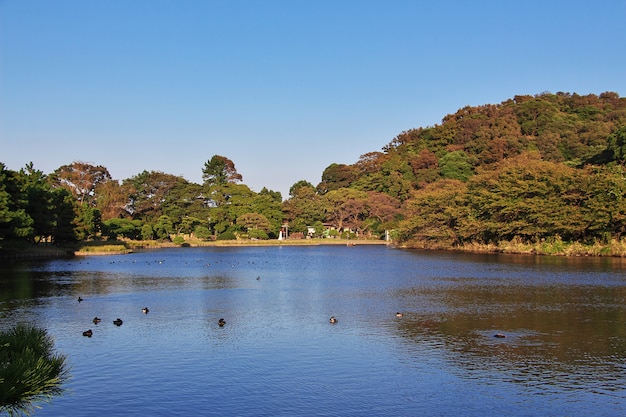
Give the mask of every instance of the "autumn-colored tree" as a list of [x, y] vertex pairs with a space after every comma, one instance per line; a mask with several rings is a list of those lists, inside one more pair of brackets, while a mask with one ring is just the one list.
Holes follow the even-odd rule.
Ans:
[[557, 235], [567, 240], [575, 240], [583, 237], [586, 225], [580, 209], [584, 195], [580, 178], [575, 170], [564, 165], [540, 160], [537, 153], [528, 153], [513, 159], [504, 161], [493, 171], [485, 171], [469, 180], [467, 191], [467, 217], [460, 219], [459, 231], [461, 236], [468, 240], [477, 240], [488, 242], [518, 238], [524, 241], [535, 242], [543, 238]]
[[62, 166], [54, 171], [50, 176], [50, 180], [54, 185], [68, 189], [76, 199], [81, 206], [85, 203], [95, 206], [95, 190], [98, 184], [111, 180], [111, 177], [107, 169], [103, 166], [95, 166], [85, 162], [74, 162], [71, 164]]
[[398, 232], [401, 240], [410, 243], [415, 246], [425, 248], [449, 248], [459, 243], [459, 238], [456, 231], [457, 222], [465, 203], [466, 184], [459, 180], [445, 179], [428, 185], [424, 188], [414, 192], [411, 197], [404, 203], [403, 212], [405, 219], [398, 224]]
[[605, 167], [587, 167], [579, 178], [583, 181], [584, 199], [581, 209], [586, 225], [584, 237], [588, 240], [596, 239], [605, 242], [611, 239], [621, 239], [626, 233], [626, 170], [621, 164]]
[[342, 189], [332, 190], [325, 194], [323, 199], [326, 210], [326, 220], [334, 225], [338, 230], [342, 230], [346, 228], [360, 230], [362, 222], [365, 218], [366, 208], [366, 204], [368, 196], [366, 192], [356, 190], [348, 188], [340, 188]]
[[424, 185], [435, 181], [440, 178], [438, 159], [434, 152], [430, 151], [428, 148], [424, 148], [413, 158], [409, 162], [415, 176], [417, 183], [423, 186]]
[[130, 215], [128, 209], [131, 202], [129, 196], [136, 192], [129, 183], [122, 185], [117, 180], [110, 180], [98, 184], [95, 189], [95, 203], [101, 214], [103, 221], [119, 218]]
[[364, 232], [371, 232], [381, 235], [386, 231], [394, 228], [401, 214], [401, 202], [397, 199], [386, 194], [374, 191], [367, 192], [366, 208], [364, 215], [364, 220], [361, 226]]

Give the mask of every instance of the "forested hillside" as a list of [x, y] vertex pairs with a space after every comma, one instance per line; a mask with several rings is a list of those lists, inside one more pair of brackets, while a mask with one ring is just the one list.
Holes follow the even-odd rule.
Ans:
[[615, 254], [611, 246], [622, 240], [626, 227], [626, 173], [623, 166], [626, 152], [626, 99], [609, 91], [598, 96], [563, 93], [519, 96], [501, 103], [463, 108], [443, 118], [441, 124], [404, 131], [379, 151], [367, 152], [354, 164], [331, 163], [322, 174], [318, 185], [296, 180], [287, 199], [272, 190], [251, 191], [229, 158], [215, 154], [202, 166], [203, 184], [197, 184], [164, 172], [144, 171], [123, 181], [112, 179], [106, 167], [76, 162], [61, 167], [48, 175], [29, 165], [17, 172], [0, 165], [0, 246], [12, 241], [63, 243], [78, 240], [125, 238], [139, 240], [174, 240], [179, 243], [195, 240], [233, 239], [276, 239], [282, 227], [296, 237], [315, 231], [314, 237], [331, 236], [382, 238], [389, 231], [398, 245], [428, 248], [464, 248], [480, 245], [498, 248], [504, 243], [535, 244], [567, 242], [589, 245], [603, 245], [604, 254]]
[[626, 208], [624, 201], [626, 187], [623, 164], [626, 147], [626, 99], [608, 91], [598, 96], [561, 93], [532, 96], [517, 96], [502, 103], [463, 108], [443, 118], [441, 125], [409, 130], [401, 133], [379, 152], [365, 154], [353, 165], [330, 165], [324, 172], [317, 191], [324, 193], [346, 187], [357, 190], [382, 192], [402, 202], [401, 216], [396, 228], [398, 241], [410, 246], [447, 248], [471, 243], [490, 244], [504, 241], [541, 242], [547, 239], [575, 241], [587, 243], [620, 240], [624, 232]]

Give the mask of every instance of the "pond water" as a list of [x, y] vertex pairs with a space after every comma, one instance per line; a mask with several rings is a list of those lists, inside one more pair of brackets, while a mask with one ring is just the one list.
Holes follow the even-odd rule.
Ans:
[[[571, 258], [443, 253], [400, 250], [378, 245], [346, 246], [300, 246], [167, 249], [120, 255], [5, 264], [0, 269], [0, 327], [6, 328], [23, 321], [46, 328], [55, 341], [55, 350], [67, 356], [71, 374], [64, 394], [35, 412], [36, 416], [479, 416], [498, 414], [510, 416], [626, 416], [626, 262], [621, 259]], [[118, 317], [124, 321], [120, 327], [112, 323]], [[81, 334], [91, 328], [92, 338]], [[95, 315], [103, 321], [93, 324]]]

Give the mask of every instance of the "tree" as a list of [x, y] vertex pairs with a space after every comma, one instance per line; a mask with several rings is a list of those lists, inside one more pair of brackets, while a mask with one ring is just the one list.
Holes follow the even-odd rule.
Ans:
[[440, 178], [439, 169], [439, 163], [435, 153], [424, 147], [418, 154], [418, 155], [409, 161], [415, 176], [418, 183], [424, 184], [433, 182]]
[[[253, 231], [262, 231], [266, 233], [270, 230], [270, 223], [267, 218], [263, 215], [258, 213], [247, 213], [243, 215], [238, 217], [236, 221], [237, 225], [243, 228], [247, 233], [253, 233]], [[250, 237], [256, 237], [255, 235]]]
[[473, 169], [468, 156], [464, 151], [455, 151], [454, 152], [450, 152], [445, 155], [439, 160], [440, 171], [442, 178], [455, 179], [465, 181], [473, 174]]
[[318, 194], [315, 188], [305, 181], [300, 181], [292, 186], [290, 190], [291, 198], [282, 203], [281, 210], [292, 231], [305, 232], [307, 227], [317, 222], [323, 222], [325, 218], [324, 198]]
[[366, 192], [356, 190], [348, 188], [342, 188], [337, 190], [333, 190], [324, 195], [324, 202], [327, 214], [327, 220], [334, 224], [337, 229], [341, 230], [345, 228], [360, 229], [361, 223], [365, 217], [366, 203], [368, 197]]
[[34, 403], [41, 401], [48, 401], [63, 392], [62, 385], [68, 378], [68, 368], [66, 362], [66, 358], [53, 352], [53, 340], [45, 330], [25, 325], [19, 325], [11, 329], [0, 332], [0, 411], [6, 411], [9, 415], [20, 414], [30, 415], [34, 410]]
[[82, 241], [96, 237], [102, 229], [102, 221], [100, 213], [98, 209], [90, 206], [78, 206], [75, 221], [76, 226], [75, 229], [76, 238], [80, 241]]
[[309, 182], [305, 180], [300, 180], [292, 185], [289, 190], [289, 194], [291, 198], [297, 197], [299, 194], [304, 193], [310, 194], [311, 192], [315, 194], [315, 187]]
[[103, 222], [103, 235], [105, 235], [112, 239], [115, 239], [119, 236], [137, 240], [141, 238], [141, 228], [142, 224], [141, 221], [122, 218], [113, 218]]
[[411, 242], [416, 246], [433, 249], [438, 248], [447, 248], [459, 242], [456, 229], [459, 213], [459, 208], [464, 206], [464, 202], [466, 186], [462, 181], [446, 179], [430, 184], [415, 192], [412, 197], [405, 202], [403, 211], [406, 218], [399, 223], [398, 230], [401, 240]]
[[171, 235], [174, 231], [173, 223], [169, 217], [165, 215], [159, 217], [157, 223], [153, 226], [154, 236], [159, 240], [169, 240]]
[[623, 164], [626, 162], [626, 125], [624, 125], [608, 137], [607, 144], [607, 149], [612, 155], [611, 160]]
[[182, 186], [187, 182], [184, 178], [156, 171], [143, 171], [143, 172], [131, 178], [124, 181], [123, 185], [131, 187], [130, 201], [128, 209], [134, 218], [139, 218], [147, 222], [156, 222], [159, 217], [164, 213], [164, 206], [168, 201], [168, 197], [171, 191], [176, 187]]
[[459, 219], [459, 230], [461, 235], [472, 240], [481, 240], [485, 242], [494, 242], [518, 238], [525, 242], [535, 242], [547, 237], [559, 236], [566, 240], [577, 240], [583, 238], [588, 224], [583, 215], [582, 207], [585, 199], [585, 190], [578, 171], [565, 165], [540, 160], [538, 153], [527, 153], [514, 158], [500, 162], [495, 170], [485, 171], [467, 181], [466, 207], [467, 215]]
[[102, 182], [97, 185], [95, 189], [95, 202], [96, 206], [101, 212], [103, 221], [118, 218], [125, 216], [129, 216], [128, 208], [130, 204], [130, 199], [129, 197], [134, 191], [130, 184], [120, 185], [119, 181], [115, 180], [109, 180], [111, 181]]
[[4, 164], [0, 163], [0, 241], [6, 239], [30, 239], [34, 234], [34, 222], [32, 218], [26, 211], [27, 199], [22, 187], [17, 172], [6, 169]]
[[202, 240], [206, 240], [210, 238], [211, 234], [209, 230], [206, 226], [198, 225], [194, 230], [193, 235], [197, 238]]
[[111, 177], [107, 169], [103, 166], [96, 166], [83, 162], [73, 162], [72, 164], [62, 166], [56, 170], [51, 176], [52, 183], [58, 186], [67, 188], [82, 206], [86, 201], [88, 204], [95, 205], [95, 190], [98, 184], [111, 180]]
[[236, 183], [242, 180], [242, 176], [238, 173], [232, 160], [220, 155], [214, 155], [210, 160], [206, 162], [202, 171], [203, 175], [202, 176], [205, 184], [210, 185], [224, 185], [227, 183]]
[[336, 190], [342, 188], [348, 188], [353, 181], [357, 178], [354, 168], [350, 165], [333, 163], [324, 170], [322, 174], [322, 181], [318, 184], [317, 189], [320, 194], [324, 194], [332, 190]]
[[154, 232], [152, 226], [151, 226], [147, 223], [142, 226], [141, 231], [141, 236], [143, 240], [150, 240], [154, 239]]
[[385, 230], [393, 228], [401, 213], [400, 207], [401, 203], [398, 199], [392, 197], [387, 194], [374, 191], [367, 192], [366, 206], [367, 214], [367, 219], [365, 223], [364, 230], [370, 229], [372, 231], [380, 233], [384, 232]]

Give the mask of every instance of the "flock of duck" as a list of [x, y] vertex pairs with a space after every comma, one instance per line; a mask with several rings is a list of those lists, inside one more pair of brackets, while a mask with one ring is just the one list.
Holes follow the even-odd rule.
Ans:
[[[92, 337], [93, 331], [90, 329], [83, 332], [83, 336], [88, 337]], [[119, 327], [124, 323], [119, 317], [112, 323]], [[330, 324], [334, 324], [338, 323], [338, 319], [335, 316], [331, 316], [329, 320]], [[218, 321], [218, 326], [221, 327], [225, 326], [226, 322], [224, 318], [220, 318]], [[102, 319], [95, 316], [92, 322], [96, 325], [100, 323]], [[498, 333], [493, 336], [496, 338], [506, 338], [506, 335], [502, 333]], [[148, 306], [141, 309], [144, 315], [149, 313]], [[394, 315], [398, 318], [402, 318], [404, 316], [402, 312], [398, 312]], [[83, 301], [83, 298], [78, 297], [78, 301], [79, 303]], [[261, 278], [257, 277], [257, 281]]]
[[[90, 329], [83, 332], [83, 336], [88, 337], [92, 337], [93, 331]], [[112, 322], [118, 327], [123, 324], [122, 319], [118, 318]], [[218, 326], [222, 327], [227, 323], [223, 317], [218, 320]], [[334, 316], [331, 316], [329, 320], [330, 324], [334, 324], [338, 323], [338, 319]], [[95, 325], [99, 324], [102, 320], [97, 316], [92, 320]], [[149, 307], [144, 307], [141, 311], [145, 314], [149, 313]], [[403, 313], [397, 312], [395, 316], [399, 318], [403, 317]], [[78, 303], [82, 302], [84, 299], [78, 296]]]
[[[92, 329], [88, 329], [81, 334], [86, 337], [92, 337], [93, 333]], [[117, 318], [117, 319], [113, 321], [113, 324], [119, 327], [123, 324], [123, 320], [121, 318]], [[96, 316], [92, 321], [94, 325], [98, 325], [102, 320], [102, 319]], [[221, 328], [227, 323], [222, 317], [218, 320], [218, 324]], [[141, 312], [144, 314], [148, 314], [150, 310], [148, 307], [144, 307]], [[77, 300], [80, 303], [85, 300], [79, 296]]]

